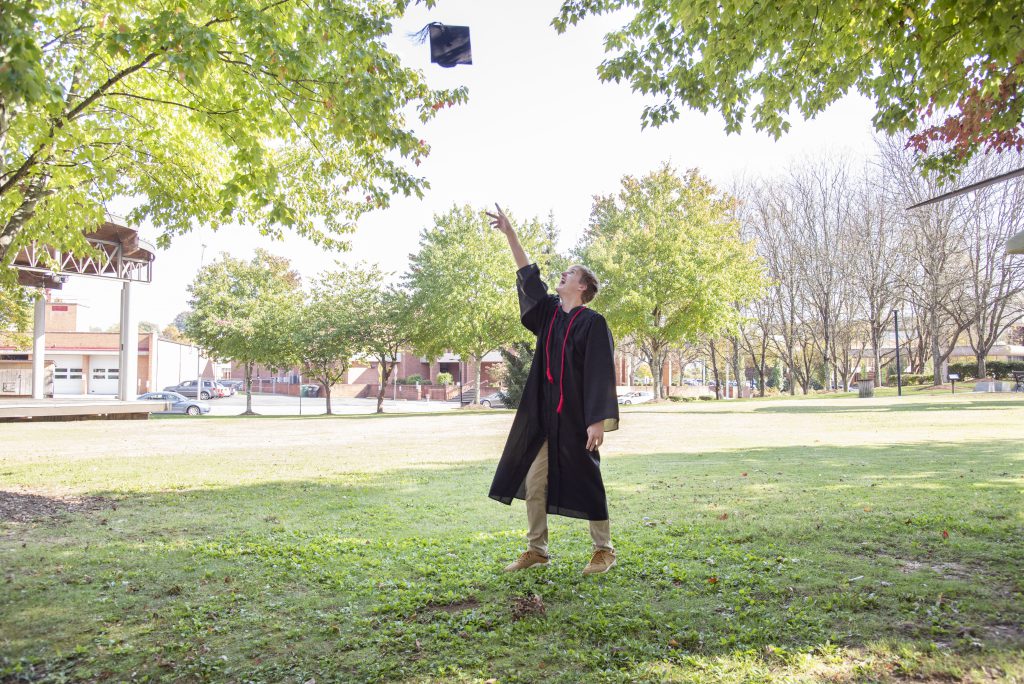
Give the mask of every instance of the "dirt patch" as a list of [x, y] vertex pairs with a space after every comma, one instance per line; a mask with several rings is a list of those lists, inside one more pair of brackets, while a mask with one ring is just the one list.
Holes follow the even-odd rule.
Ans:
[[0, 522], [9, 522], [24, 523], [49, 519], [63, 514], [88, 512], [110, 508], [116, 509], [116, 503], [111, 499], [103, 497], [46, 495], [22, 492], [15, 492], [0, 490]]
[[966, 566], [962, 564], [941, 562], [933, 563], [927, 563], [909, 560], [902, 560], [899, 569], [903, 574], [910, 574], [922, 571], [929, 571], [938, 574], [944, 579], [959, 580], [968, 580], [974, 578], [977, 573]]
[[432, 611], [437, 611], [449, 613], [455, 613], [475, 608], [481, 604], [475, 597], [471, 597], [449, 604], [442, 605], [436, 604], [430, 604], [426, 607]]
[[1021, 625], [1009, 624], [992, 625], [982, 626], [981, 629], [987, 639], [997, 642], [1020, 644], [1024, 643], [1024, 629]]

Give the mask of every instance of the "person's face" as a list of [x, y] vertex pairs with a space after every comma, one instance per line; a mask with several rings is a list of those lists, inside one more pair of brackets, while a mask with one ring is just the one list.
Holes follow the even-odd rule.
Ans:
[[573, 265], [561, 274], [560, 282], [556, 287], [556, 292], [563, 297], [575, 294], [580, 297], [586, 289], [586, 284], [581, 281], [582, 272], [579, 266]]

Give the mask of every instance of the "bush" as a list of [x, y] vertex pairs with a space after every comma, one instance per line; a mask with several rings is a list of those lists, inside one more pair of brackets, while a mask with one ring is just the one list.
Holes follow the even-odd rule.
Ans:
[[442, 372], [437, 374], [434, 380], [437, 384], [446, 385], [453, 384], [454, 380], [453, 375], [447, 372]]
[[[986, 372], [991, 376], [999, 380], [1008, 380], [1012, 378], [1012, 371], [1024, 371], [1024, 362], [1016, 361], [1011, 362], [995, 361], [986, 361]], [[949, 373], [957, 373], [961, 376], [961, 380], [975, 379], [977, 376], [977, 362], [964, 362], [964, 363], [949, 364]]]
[[700, 397], [699, 395], [699, 400], [706, 401], [713, 400], [715, 396], [711, 395], [701, 395]]
[[422, 378], [421, 374], [414, 374], [404, 378], [397, 379], [398, 384], [411, 385], [418, 384], [424, 384]]
[[[901, 377], [901, 381], [903, 386], [918, 385], [929, 385], [933, 383], [934, 376], [930, 373], [924, 374], [903, 373]], [[889, 379], [890, 381], [890, 386], [896, 386], [896, 377], [894, 373]]]

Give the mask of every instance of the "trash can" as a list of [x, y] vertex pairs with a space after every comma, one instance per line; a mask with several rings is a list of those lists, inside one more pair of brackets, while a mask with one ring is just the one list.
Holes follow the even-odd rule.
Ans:
[[874, 379], [863, 379], [858, 382], [859, 398], [870, 398], [874, 397]]
[[310, 384], [306, 385], [301, 385], [300, 392], [303, 397], [317, 397], [319, 393], [320, 389], [320, 385]]

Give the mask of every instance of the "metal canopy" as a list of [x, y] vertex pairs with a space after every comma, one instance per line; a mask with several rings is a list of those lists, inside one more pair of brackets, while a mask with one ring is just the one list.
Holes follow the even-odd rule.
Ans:
[[70, 275], [80, 275], [105, 278], [129, 282], [152, 282], [152, 263], [155, 258], [155, 247], [140, 239], [135, 230], [108, 220], [94, 231], [85, 234], [86, 241], [97, 253], [83, 257], [47, 246], [34, 244], [22, 250], [11, 265], [18, 270], [19, 285], [59, 290]]
[[1006, 181], [1019, 176], [1024, 175], [1024, 168], [1020, 168], [1015, 170], [992, 177], [964, 187], [948, 192], [907, 207], [907, 211], [949, 199], [995, 184]]

